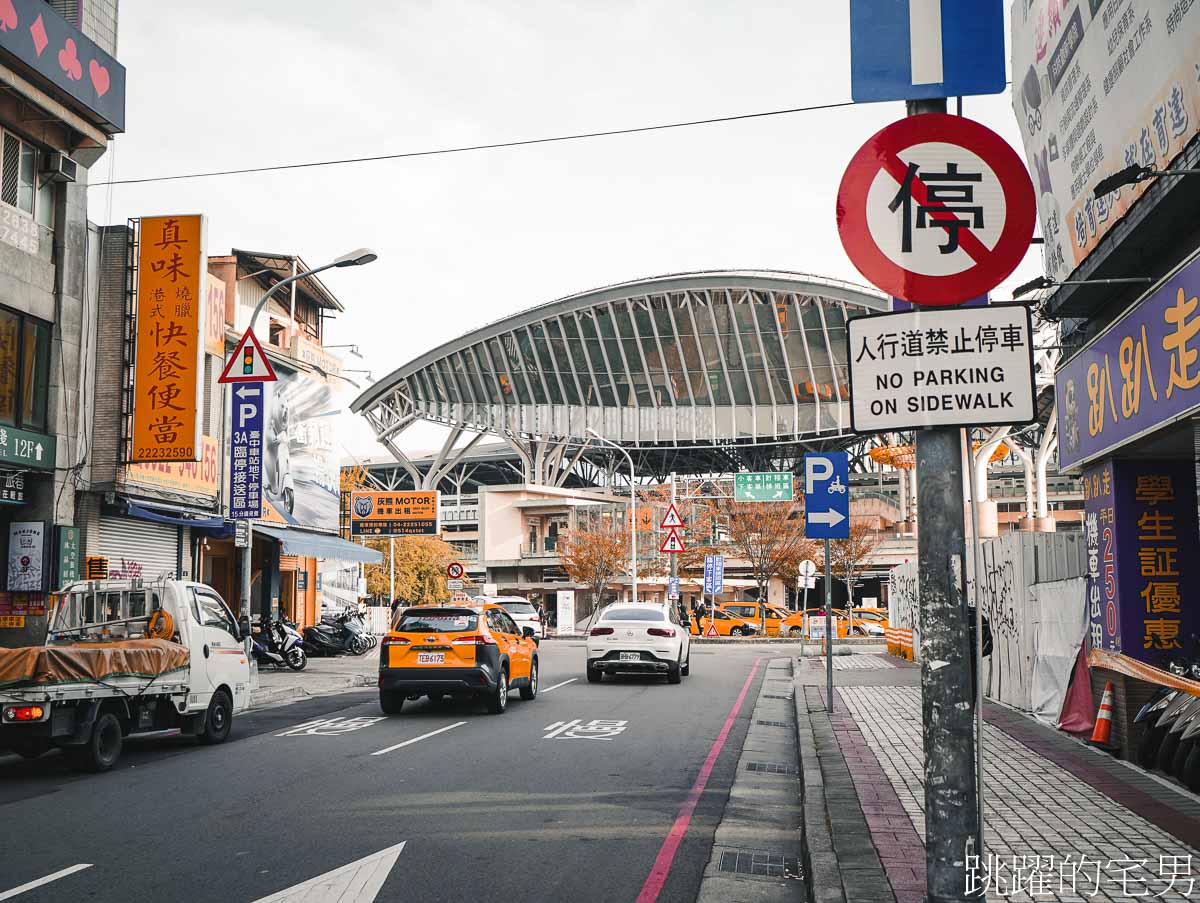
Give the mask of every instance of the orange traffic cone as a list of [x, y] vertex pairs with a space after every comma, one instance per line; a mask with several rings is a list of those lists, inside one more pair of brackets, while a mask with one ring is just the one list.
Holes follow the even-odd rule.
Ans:
[[1102, 745], [1107, 745], [1110, 741], [1112, 729], [1112, 710], [1114, 698], [1114, 687], [1112, 681], [1108, 681], [1105, 686], [1098, 712], [1093, 733], [1090, 741]]

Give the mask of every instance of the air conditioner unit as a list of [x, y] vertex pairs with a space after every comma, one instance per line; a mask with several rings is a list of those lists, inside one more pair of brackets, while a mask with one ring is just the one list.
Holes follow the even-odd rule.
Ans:
[[72, 183], [77, 181], [78, 164], [68, 156], [60, 153], [48, 153], [41, 155], [41, 172], [48, 177], [49, 181]]

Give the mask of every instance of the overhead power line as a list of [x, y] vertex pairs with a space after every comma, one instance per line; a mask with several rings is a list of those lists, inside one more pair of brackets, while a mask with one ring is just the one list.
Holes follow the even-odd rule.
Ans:
[[387, 154], [232, 169], [109, 181], [92, 183], [89, 187], [151, 183], [323, 167], [483, 151], [643, 133], [718, 124], [848, 107], [856, 105], [851, 101], [824, 104], [711, 118], [555, 136]]

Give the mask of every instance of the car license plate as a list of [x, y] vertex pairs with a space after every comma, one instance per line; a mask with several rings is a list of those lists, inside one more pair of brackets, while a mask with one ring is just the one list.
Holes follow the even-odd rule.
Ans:
[[620, 652], [619, 657], [620, 661], [641, 661], [641, 654], [636, 652]]
[[441, 652], [420, 652], [417, 657], [417, 664], [443, 664], [445, 660], [445, 653]]

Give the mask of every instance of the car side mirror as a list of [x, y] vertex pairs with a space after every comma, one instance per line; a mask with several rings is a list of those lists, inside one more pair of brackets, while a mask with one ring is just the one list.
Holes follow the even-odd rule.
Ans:
[[522, 636], [526, 638], [535, 638], [536, 636], [535, 632], [533, 628], [525, 625], [522, 629]]
[[242, 615], [238, 621], [238, 627], [239, 633], [238, 640], [243, 639], [251, 634], [251, 626], [249, 616]]

